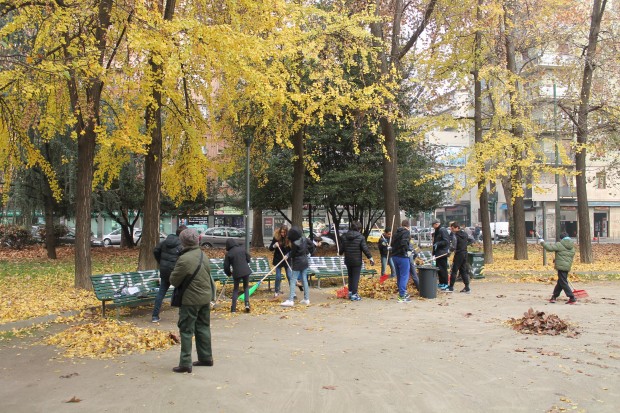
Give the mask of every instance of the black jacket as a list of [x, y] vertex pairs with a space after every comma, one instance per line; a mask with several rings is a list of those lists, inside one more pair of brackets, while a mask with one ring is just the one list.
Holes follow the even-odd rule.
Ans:
[[404, 227], [399, 227], [393, 235], [392, 242], [392, 256], [407, 257], [407, 253], [411, 250], [411, 243], [410, 245], [411, 238], [411, 234], [410, 230]]
[[[282, 253], [287, 256], [291, 249], [282, 242], [278, 242], [275, 237], [273, 238], [269, 246], [269, 250], [274, 252], [272, 264], [277, 265], [281, 261], [283, 257]], [[281, 268], [287, 267], [288, 265], [285, 260], [278, 266]], [[280, 248], [276, 247], [275, 244], [277, 241]]]
[[252, 272], [249, 265], [251, 258], [249, 253], [241, 246], [237, 244], [235, 240], [231, 239], [227, 239], [226, 244], [226, 249], [227, 251], [224, 260], [224, 271], [226, 275], [230, 277], [232, 273], [234, 279], [242, 278], [251, 274]]
[[390, 243], [390, 237], [386, 237], [385, 235], [381, 234], [381, 235], [378, 242], [378, 247], [380, 254], [381, 257], [387, 257], [388, 253], [388, 247], [391, 246]]
[[453, 233], [456, 240], [456, 243], [454, 247], [455, 249], [455, 255], [462, 254], [466, 254], [467, 252], [467, 247], [469, 243], [469, 236], [461, 229], [460, 231], [454, 232]]
[[345, 265], [356, 266], [362, 266], [362, 251], [369, 259], [373, 258], [369, 250], [364, 236], [357, 230], [350, 230], [343, 236], [340, 254], [344, 253], [345, 259], [344, 258]]
[[309, 267], [308, 256], [314, 252], [315, 248], [313, 241], [303, 236], [302, 230], [298, 226], [293, 226], [288, 233], [288, 238], [291, 242], [291, 251], [289, 255], [289, 263], [291, 263], [292, 270], [297, 271], [301, 271]]
[[433, 255], [437, 257], [449, 253], [450, 245], [450, 236], [447, 229], [441, 226], [438, 226], [433, 233], [432, 237], [433, 247], [432, 251]]
[[160, 275], [164, 277], [169, 277], [173, 270], [182, 249], [183, 249], [179, 238], [176, 234], [170, 234], [154, 248], [153, 253], [160, 266]]

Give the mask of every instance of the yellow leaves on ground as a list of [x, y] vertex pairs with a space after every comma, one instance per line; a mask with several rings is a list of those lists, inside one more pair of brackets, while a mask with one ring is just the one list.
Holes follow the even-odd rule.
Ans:
[[103, 319], [98, 321], [91, 322], [71, 327], [64, 331], [48, 338], [43, 341], [44, 344], [53, 345], [64, 348], [63, 356], [70, 358], [82, 358], [109, 359], [121, 355], [136, 353], [142, 353], [152, 350], [166, 350], [176, 343], [172, 333], [148, 328], [140, 328], [130, 323], [113, 320]]
[[70, 280], [66, 277], [60, 277], [51, 275], [36, 277], [28, 277], [10, 276], [3, 279], [3, 286], [0, 292], [0, 323], [4, 323], [64, 312], [70, 310], [76, 310], [91, 306], [99, 306], [98, 302], [91, 291], [79, 290], [72, 287], [73, 280]]

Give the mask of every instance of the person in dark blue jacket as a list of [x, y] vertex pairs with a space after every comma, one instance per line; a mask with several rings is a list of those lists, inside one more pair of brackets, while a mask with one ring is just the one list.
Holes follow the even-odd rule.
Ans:
[[170, 234], [154, 248], [153, 253], [160, 267], [160, 284], [157, 296], [155, 300], [152, 316], [152, 322], [155, 323], [161, 321], [159, 316], [162, 304], [166, 294], [170, 287], [170, 276], [174, 268], [181, 250], [182, 250], [182, 245], [178, 236], [183, 230], [187, 228], [184, 224], [177, 228], [176, 234]]
[[236, 305], [239, 294], [239, 290], [240, 282], [243, 281], [245, 308], [245, 312], [250, 312], [249, 291], [249, 277], [252, 272], [249, 264], [251, 260], [251, 256], [245, 249], [243, 246], [238, 245], [234, 239], [230, 238], [226, 240], [226, 254], [224, 260], [224, 272], [229, 278], [232, 274], [234, 284], [232, 297], [231, 312], [236, 312]]
[[410, 274], [410, 268], [411, 262], [410, 258], [413, 254], [412, 249], [411, 242], [410, 221], [405, 219], [401, 222], [401, 226], [396, 231], [393, 235], [392, 244], [392, 249], [394, 265], [396, 270], [397, 282], [399, 295], [398, 300], [399, 303], [406, 303], [411, 301], [410, 296], [407, 291], [407, 286]]
[[367, 245], [365, 238], [360, 232], [362, 225], [357, 221], [352, 223], [349, 230], [344, 234], [342, 244], [340, 245], [341, 251], [338, 251], [340, 255], [344, 254], [344, 261], [347, 268], [349, 297], [351, 301], [360, 301], [361, 299], [358, 293], [358, 288], [362, 265], [362, 254], [363, 252], [374, 266], [374, 261]]

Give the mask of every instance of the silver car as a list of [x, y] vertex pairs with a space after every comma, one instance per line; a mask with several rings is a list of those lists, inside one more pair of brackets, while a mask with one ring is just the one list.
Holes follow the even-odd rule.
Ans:
[[[121, 241], [121, 237], [122, 229], [119, 228], [103, 236], [102, 241], [103, 245], [106, 246], [116, 245], [120, 245]], [[141, 228], [134, 228], [133, 235], [134, 244], [138, 244], [141, 236], [142, 230]], [[160, 231], [160, 240], [165, 239], [166, 235]]]
[[232, 227], [215, 227], [206, 229], [200, 236], [200, 241], [199, 239], [200, 246], [210, 248], [224, 248], [226, 245], [227, 238], [232, 238], [236, 240], [238, 245], [243, 245], [245, 238], [245, 230], [243, 229]]

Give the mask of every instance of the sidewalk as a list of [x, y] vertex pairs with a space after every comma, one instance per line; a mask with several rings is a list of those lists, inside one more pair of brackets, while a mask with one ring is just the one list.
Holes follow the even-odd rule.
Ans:
[[[439, 294], [436, 300], [414, 300], [409, 304], [365, 299], [358, 303], [335, 299], [334, 289], [311, 290], [311, 306], [302, 310], [277, 309], [274, 315], [238, 314], [233, 317], [215, 313], [212, 322], [215, 366], [195, 368], [192, 374], [173, 374], [170, 369], [178, 363], [179, 346], [166, 351], [126, 356], [112, 361], [62, 359], [55, 348], [33, 344], [37, 338], [17, 339], [0, 343], [0, 411], [15, 412], [186, 412], [192, 410], [210, 412], [490, 412], [494, 411], [533, 412], [568, 410], [595, 412], [615, 412], [620, 404], [616, 383], [620, 375], [619, 282], [597, 282], [584, 285], [591, 298], [573, 306], [547, 303], [552, 287], [541, 284], [511, 283], [488, 279], [472, 281], [472, 294]], [[577, 326], [581, 334], [577, 337], [520, 335], [504, 323], [511, 317], [518, 318], [530, 308], [556, 314]], [[175, 310], [164, 311], [160, 329], [176, 330]], [[143, 327], [152, 326], [148, 311], [135, 310], [132, 321]], [[75, 396], [80, 403], [63, 403]]]

